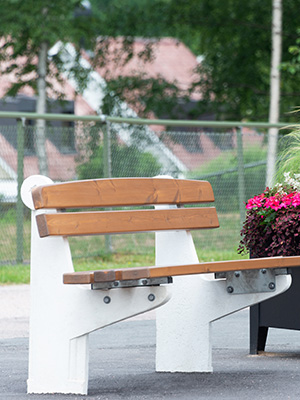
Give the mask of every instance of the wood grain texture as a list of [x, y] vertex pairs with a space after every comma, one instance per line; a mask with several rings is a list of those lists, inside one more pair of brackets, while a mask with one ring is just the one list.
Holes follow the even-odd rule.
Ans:
[[274, 268], [281, 268], [300, 267], [300, 256], [292, 256], [290, 257], [277, 257], [254, 259], [226, 261], [212, 262], [188, 265], [168, 266], [161, 267], [157, 266], [125, 269], [91, 271], [87, 272], [79, 272], [64, 274], [64, 284], [85, 284], [105, 282], [111, 282], [117, 280], [127, 280], [147, 278], [165, 277], [170, 276], [188, 275], [208, 273], [248, 270]]
[[45, 208], [56, 208], [60, 209], [69, 208], [96, 207], [114, 207], [134, 205], [181, 204], [212, 202], [214, 201], [214, 196], [212, 188], [209, 182], [205, 181], [161, 178], [115, 178], [111, 179], [104, 179], [69, 182], [37, 187], [32, 190], [33, 201], [36, 209]]
[[105, 211], [92, 212], [70, 213], [40, 214], [36, 218], [40, 236], [43, 237], [54, 235], [69, 236], [104, 234], [129, 233], [168, 230], [187, 230], [211, 228], [215, 228], [220, 227], [215, 207], [204, 207], [200, 208], [182, 208], [158, 210]]

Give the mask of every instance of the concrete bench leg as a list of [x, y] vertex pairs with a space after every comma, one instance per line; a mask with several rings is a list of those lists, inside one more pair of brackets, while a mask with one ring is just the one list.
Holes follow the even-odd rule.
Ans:
[[27, 393], [65, 393], [87, 394], [88, 384], [88, 334], [71, 340], [61, 334], [59, 338], [54, 331], [54, 338], [48, 335], [39, 340], [35, 336], [34, 332], [31, 332], [29, 366], [29, 377], [27, 383]]
[[[165, 303], [170, 298], [166, 287], [141, 287], [121, 289], [101, 290], [91, 290], [87, 287], [68, 285], [63, 285], [62, 276], [64, 272], [68, 272], [71, 260], [67, 241], [61, 237], [40, 239], [34, 236], [31, 266], [31, 305], [30, 328], [28, 393], [70, 393], [87, 394], [88, 382], [88, 333], [111, 324], [155, 308]], [[149, 294], [154, 294], [155, 300], [151, 301], [149, 299]]]
[[[232, 295], [227, 293], [225, 280], [215, 280], [213, 274], [201, 275], [174, 277], [173, 294], [169, 303], [157, 311], [157, 339], [156, 370], [168, 372], [212, 372], [211, 339], [211, 325], [213, 321], [278, 294], [286, 290], [290, 286], [291, 280], [290, 276], [276, 276], [276, 292], [255, 294]], [[194, 246], [191, 234], [187, 232], [161, 232], [156, 234], [156, 265], [175, 265], [198, 263], [198, 258]]]
[[[63, 285], [63, 274], [74, 271], [68, 240], [62, 237], [52, 237], [40, 238], [37, 229], [35, 218], [38, 211], [32, 211], [31, 254], [31, 300], [30, 323], [28, 393], [66, 393], [87, 394], [88, 386], [88, 333], [95, 330], [163, 305], [169, 298], [168, 288], [164, 286], [152, 287], [140, 287], [105, 290], [91, 290], [89, 286]], [[28, 180], [23, 188], [23, 200], [26, 205], [31, 205], [26, 200], [26, 195], [29, 191], [28, 184], [32, 184], [32, 179]], [[48, 183], [43, 181], [43, 177], [39, 177], [39, 184]]]

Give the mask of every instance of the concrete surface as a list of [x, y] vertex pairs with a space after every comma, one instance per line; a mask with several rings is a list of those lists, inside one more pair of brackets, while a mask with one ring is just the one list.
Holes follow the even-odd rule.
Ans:
[[29, 301], [29, 287], [25, 285], [19, 286], [0, 286], [0, 399], [17, 400], [42, 399], [46, 400], [81, 399], [117, 400], [122, 399], [142, 400], [173, 399], [252, 399], [300, 399], [300, 331], [270, 329], [265, 355], [253, 356], [248, 355], [248, 310], [244, 310], [215, 322], [213, 326], [213, 359], [214, 373], [210, 374], [193, 373], [189, 374], [155, 373], [155, 311], [106, 328], [90, 335], [90, 375], [88, 396], [68, 395], [26, 395], [26, 388], [28, 353]]

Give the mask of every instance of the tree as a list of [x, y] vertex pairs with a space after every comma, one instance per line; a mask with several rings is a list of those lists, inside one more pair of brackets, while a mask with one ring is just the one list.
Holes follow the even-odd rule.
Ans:
[[168, 24], [170, 0], [90, 0], [95, 14], [107, 28], [107, 34], [111, 36], [117, 36], [153, 38], [161, 37], [165, 36], [168, 28]]
[[[272, 23], [272, 54], [271, 61], [270, 84], [270, 95], [269, 118], [269, 123], [279, 123], [280, 103], [280, 75], [281, 53], [282, 31], [282, 4], [281, 0], [273, 0]], [[275, 175], [277, 154], [278, 128], [273, 127], [269, 129], [268, 138], [268, 149], [267, 168], [266, 187], [272, 187]]]
[[[7, 95], [14, 96], [25, 86], [30, 86], [37, 94], [36, 112], [41, 113], [46, 113], [46, 88], [49, 87], [53, 89], [52, 80], [62, 81], [60, 73], [63, 67], [58, 53], [51, 59], [52, 67], [50, 69], [50, 60], [48, 56], [48, 50], [59, 40], [65, 43], [72, 42], [75, 46], [78, 56], [82, 43], [91, 48], [94, 44], [97, 34], [95, 27], [95, 19], [90, 13], [86, 13], [81, 0], [71, 0], [67, 1], [59, 0], [30, 0], [26, 1], [18, 0], [2, 0], [1, 4], [3, 11], [0, 17], [0, 36], [2, 40], [0, 50], [1, 74], [13, 74], [16, 80], [7, 90]], [[41, 174], [47, 174], [47, 167], [45, 153], [45, 131], [44, 121], [38, 121], [37, 128], [37, 134], [36, 149], [39, 161], [39, 166]], [[76, 64], [77, 70], [72, 71], [76, 78], [81, 79], [81, 71], [79, 63]]]
[[[138, 1], [126, 0], [122, 2], [112, 0], [108, 3], [111, 10], [117, 9], [120, 18], [113, 21], [116, 26], [130, 19], [133, 6], [135, 14], [138, 18], [132, 23], [131, 33], [136, 36], [150, 34], [157, 36], [173, 36], [183, 41], [197, 56], [201, 56], [202, 61], [199, 65], [198, 72], [199, 79], [196, 85], [202, 93], [203, 98], [198, 104], [198, 114], [210, 110], [216, 113], [219, 119], [236, 120], [246, 119], [260, 121], [268, 120], [270, 96], [271, 37], [272, 15], [272, 1], [251, 0], [247, 1], [241, 0], [141, 0], [139, 7]], [[299, 24], [296, 17], [299, 7], [299, 1], [291, 0], [285, 0], [283, 7], [282, 48], [282, 64], [290, 62], [292, 57], [288, 50], [295, 42], [298, 36], [297, 31]], [[289, 112], [299, 103], [300, 74], [290, 75], [287, 70], [282, 70], [280, 119], [285, 120], [294, 118]]]
[[[111, 7], [110, 1], [104, 0], [93, 0], [89, 2], [81, 0], [27, 0], [4, 0], [0, 3], [5, 11], [0, 17], [0, 36], [2, 40], [0, 44], [0, 74], [13, 74], [17, 78], [13, 85], [7, 89], [7, 95], [14, 96], [25, 86], [30, 86], [37, 95], [36, 111], [41, 114], [46, 112], [46, 94], [49, 89], [59, 98], [63, 98], [63, 93], [55, 91], [53, 82], [57, 81], [63, 84], [62, 73], [71, 77], [76, 80], [79, 91], [84, 89], [88, 82], [90, 73], [95, 66], [104, 67], [108, 65], [108, 60], [112, 60], [116, 65], [125, 64], [132, 58], [134, 40], [131, 30], [131, 26], [134, 15], [124, 20], [119, 17], [119, 6]], [[107, 94], [106, 98], [108, 105], [118, 97], [129, 102], [137, 103], [136, 98], [125, 96], [131, 91], [138, 90], [140, 103], [145, 106], [141, 110], [146, 116], [156, 105], [156, 110], [164, 111], [174, 108], [174, 100], [177, 95], [176, 86], [169, 83], [162, 79], [150, 79], [140, 76], [110, 79], [109, 69], [101, 68], [105, 79], [109, 80], [107, 87]], [[39, 161], [39, 169], [42, 174], [47, 174], [47, 168], [45, 148], [45, 121], [37, 121], [36, 130], [37, 137], [35, 145]], [[66, 68], [62, 46], [69, 42], [73, 44], [75, 52], [74, 62], [71, 68]], [[89, 50], [90, 62], [90, 68], [84, 68], [79, 61], [83, 50]], [[144, 51], [137, 55], [145, 61], [151, 60], [151, 42], [145, 46]], [[59, 40], [62, 44], [56, 52], [48, 53]], [[118, 40], [118, 47], [114, 46], [114, 38], [121, 34]], [[132, 5], [137, 5], [138, 1], [133, 1]], [[116, 93], [111, 92], [116, 89]]]

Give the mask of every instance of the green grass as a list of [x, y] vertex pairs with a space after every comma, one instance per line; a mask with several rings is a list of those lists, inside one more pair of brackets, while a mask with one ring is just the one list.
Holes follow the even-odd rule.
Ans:
[[[124, 254], [118, 253], [116, 254], [108, 255], [103, 258], [99, 257], [94, 257], [83, 259], [74, 259], [74, 270], [79, 271], [103, 269], [126, 268], [142, 266], [149, 266], [154, 264], [154, 256], [151, 254]], [[0, 285], [13, 284], [28, 284], [30, 281], [30, 265], [16, 265], [0, 266]], [[242, 258], [233, 250], [217, 250], [219, 251], [211, 250], [209, 251], [199, 251], [198, 254], [200, 262], [218, 261], [223, 260], [237, 259]]]
[[[76, 271], [103, 269], [123, 268], [154, 265], [155, 261], [154, 246], [154, 233], [143, 233], [145, 234], [125, 235], [117, 235], [112, 237], [112, 241], [114, 252], [109, 255], [105, 249], [105, 237], [101, 236], [77, 237], [69, 239], [74, 265]], [[194, 231], [192, 234], [200, 262], [204, 262], [246, 258], [238, 255], [236, 250], [238, 245], [239, 237], [239, 218], [238, 214], [219, 214], [220, 228], [218, 229]], [[30, 266], [29, 265], [6, 265], [0, 266], [0, 284], [28, 284], [30, 280]], [[9, 247], [15, 251], [15, 238], [10, 238], [8, 232], [11, 231], [7, 228], [2, 238], [2, 247], [8, 251]], [[30, 240], [29, 235], [30, 228], [29, 223], [25, 223], [25, 229], [26, 233], [25, 260], [29, 262], [29, 244]]]
[[5, 266], [0, 266], [0, 283], [1, 285], [10, 284], [28, 284], [30, 281], [30, 266], [28, 265], [7, 265]]

